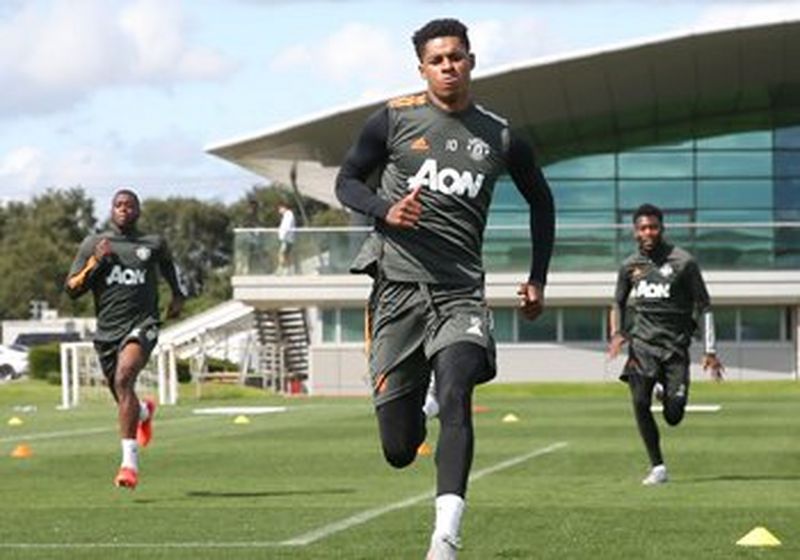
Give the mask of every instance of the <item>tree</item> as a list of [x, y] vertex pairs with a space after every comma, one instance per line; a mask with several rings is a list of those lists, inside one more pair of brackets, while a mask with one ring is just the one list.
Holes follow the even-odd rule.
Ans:
[[86, 310], [88, 302], [71, 302], [63, 293], [62, 286], [72, 259], [82, 238], [92, 231], [95, 223], [93, 202], [80, 187], [67, 190], [49, 190], [43, 195], [33, 198], [29, 204], [15, 203], [5, 209], [0, 220], [0, 269], [4, 270], [0, 277], [0, 318], [23, 318], [29, 315], [29, 302], [34, 299], [47, 301], [50, 307], [65, 309], [80, 313]]

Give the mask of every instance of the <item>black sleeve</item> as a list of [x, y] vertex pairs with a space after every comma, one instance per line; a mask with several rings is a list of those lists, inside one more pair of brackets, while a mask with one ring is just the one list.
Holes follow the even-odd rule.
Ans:
[[95, 244], [100, 240], [96, 236], [92, 235], [84, 239], [75, 258], [72, 263], [65, 282], [65, 290], [71, 299], [75, 299], [81, 296], [93, 287], [97, 277], [102, 272], [107, 268], [110, 261], [109, 257], [105, 256], [98, 260], [94, 255]]
[[509, 148], [508, 161], [508, 171], [517, 188], [530, 206], [530, 228], [532, 243], [532, 256], [529, 282], [545, 285], [554, 242], [555, 222], [555, 211], [551, 190], [541, 171], [535, 162], [532, 148], [523, 140], [512, 137]]
[[[632, 287], [626, 266], [624, 264], [619, 270], [617, 280], [614, 299], [614, 306], [617, 320], [616, 331], [624, 335], [626, 331], [625, 323], [626, 319], [627, 301]], [[617, 333], [612, 332], [612, 335]]]
[[188, 296], [179, 281], [177, 267], [165, 240], [161, 239], [159, 269], [162, 276], [169, 286], [174, 299], [184, 299]]
[[385, 164], [389, 156], [387, 144], [389, 123], [388, 114], [388, 109], [384, 107], [369, 117], [363, 128], [358, 139], [348, 152], [337, 176], [335, 190], [338, 200], [344, 205], [363, 214], [383, 220], [391, 206], [390, 202], [382, 198], [366, 184], [367, 178], [376, 170]]

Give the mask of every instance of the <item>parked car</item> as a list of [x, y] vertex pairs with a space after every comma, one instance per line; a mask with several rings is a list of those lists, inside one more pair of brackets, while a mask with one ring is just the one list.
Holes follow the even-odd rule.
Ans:
[[0, 345], [0, 380], [11, 379], [16, 379], [20, 377], [28, 371], [28, 353], [27, 348], [15, 344], [10, 345]]

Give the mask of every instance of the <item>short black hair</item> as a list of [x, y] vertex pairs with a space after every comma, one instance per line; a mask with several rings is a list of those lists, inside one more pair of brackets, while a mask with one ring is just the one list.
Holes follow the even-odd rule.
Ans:
[[458, 37], [464, 45], [467, 52], [470, 52], [470, 43], [468, 37], [468, 29], [463, 23], [456, 19], [450, 18], [432, 20], [419, 29], [413, 34], [412, 39], [418, 58], [421, 62], [426, 43], [434, 38], [445, 37]]
[[117, 190], [114, 194], [112, 198], [112, 205], [118, 196], [123, 195], [127, 195], [132, 197], [136, 202], [137, 206], [141, 206], [140, 200], [136, 192], [128, 188], [122, 188]]
[[635, 225], [638, 219], [643, 216], [656, 217], [662, 225], [663, 223], [663, 214], [660, 208], [652, 204], [646, 203], [639, 206], [633, 215], [632, 220]]

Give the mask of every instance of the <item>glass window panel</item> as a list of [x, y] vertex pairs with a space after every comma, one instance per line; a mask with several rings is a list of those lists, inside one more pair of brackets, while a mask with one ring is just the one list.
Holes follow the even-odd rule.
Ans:
[[601, 154], [597, 155], [587, 156], [560, 161], [544, 167], [543, 172], [548, 179], [563, 178], [583, 179], [584, 178], [613, 178], [615, 175], [614, 154]]
[[519, 209], [523, 204], [527, 209], [527, 204], [512, 181], [507, 176], [497, 181], [494, 189], [492, 201], [492, 209], [506, 209], [504, 208]]
[[796, 148], [800, 149], [800, 126], [795, 126], [793, 127], [786, 127], [777, 129], [774, 134], [775, 138], [775, 148]]
[[[694, 141], [692, 138], [687, 140], [671, 143], [667, 143], [645, 146], [631, 150], [631, 152], [644, 152], [655, 151], [659, 152], [670, 151], [678, 151], [691, 152], [693, 149]], [[690, 134], [690, 131], [685, 130], [685, 134]]]
[[619, 191], [620, 207], [626, 209], [635, 209], [642, 204], [647, 203], [655, 204], [663, 209], [670, 208], [693, 208], [693, 181], [672, 180], [662, 179], [664, 180], [635, 181], [625, 180], [619, 182]]
[[337, 342], [336, 338], [337, 314], [335, 309], [322, 309], [322, 341], [325, 342], [332, 343]]
[[493, 331], [494, 337], [497, 342], [514, 342], [513, 329], [514, 314], [515, 310], [510, 308], [496, 308], [492, 310], [494, 330]]
[[551, 308], [544, 310], [542, 314], [534, 321], [530, 321], [523, 319], [518, 320], [519, 342], [555, 342], [557, 339], [557, 313], [555, 309]]
[[698, 149], [733, 149], [752, 148], [750, 149], [765, 148], [770, 149], [772, 146], [772, 130], [762, 130], [730, 134], [700, 139], [696, 140]]
[[800, 151], [781, 150], [774, 153], [774, 174], [778, 177], [800, 177]]
[[735, 226], [747, 222], [770, 222], [772, 212], [763, 210], [755, 210], [749, 211], [737, 210], [721, 211], [698, 211], [698, 223], [718, 223], [733, 224], [713, 228], [699, 227], [696, 232], [695, 254], [702, 266], [706, 269], [738, 270], [772, 266], [774, 259], [774, 227]]
[[702, 178], [721, 177], [772, 177], [772, 151], [757, 152], [735, 151], [727, 152], [697, 152], [697, 176]]
[[715, 330], [717, 341], [736, 341], [736, 309], [729, 307], [715, 307], [713, 311], [715, 322]]
[[777, 179], [775, 182], [775, 207], [778, 209], [800, 209], [800, 178], [792, 179]]
[[780, 340], [780, 326], [782, 315], [780, 307], [742, 307], [740, 311], [741, 329], [741, 341], [773, 341]]
[[615, 215], [612, 211], [602, 212], [579, 212], [570, 211], [557, 214], [558, 228], [556, 234], [556, 246], [558, 247], [553, 256], [552, 266], [554, 270], [564, 271], [569, 270], [606, 270], [614, 268], [617, 259], [614, 252], [617, 233], [615, 229], [609, 226], [615, 222]]
[[627, 152], [619, 155], [619, 178], [678, 178], [689, 177], [693, 176], [692, 153], [677, 152], [670, 153]]
[[341, 310], [341, 342], [364, 342], [364, 310], [360, 308], [345, 308]]
[[718, 180], [702, 180], [697, 183], [697, 194], [698, 208], [710, 209], [721, 208], [743, 208], [747, 209], [754, 208], [773, 208], [772, 193], [773, 181], [765, 180], [738, 180], [720, 179]]
[[603, 332], [603, 318], [605, 310], [604, 308], [593, 307], [595, 308], [565, 308], [562, 310], [564, 342], [595, 341], [599, 341], [604, 339]]
[[[720, 222], [740, 222], [772, 222], [772, 211], [763, 209], [757, 210], [740, 210], [732, 209], [730, 210], [697, 210], [697, 220], [699, 223]], [[768, 229], [764, 231], [772, 231]]]
[[594, 209], [614, 209], [615, 186], [613, 181], [590, 181], [554, 180], [549, 183], [554, 197], [555, 206], [559, 211], [571, 209], [581, 210], [589, 208]]

